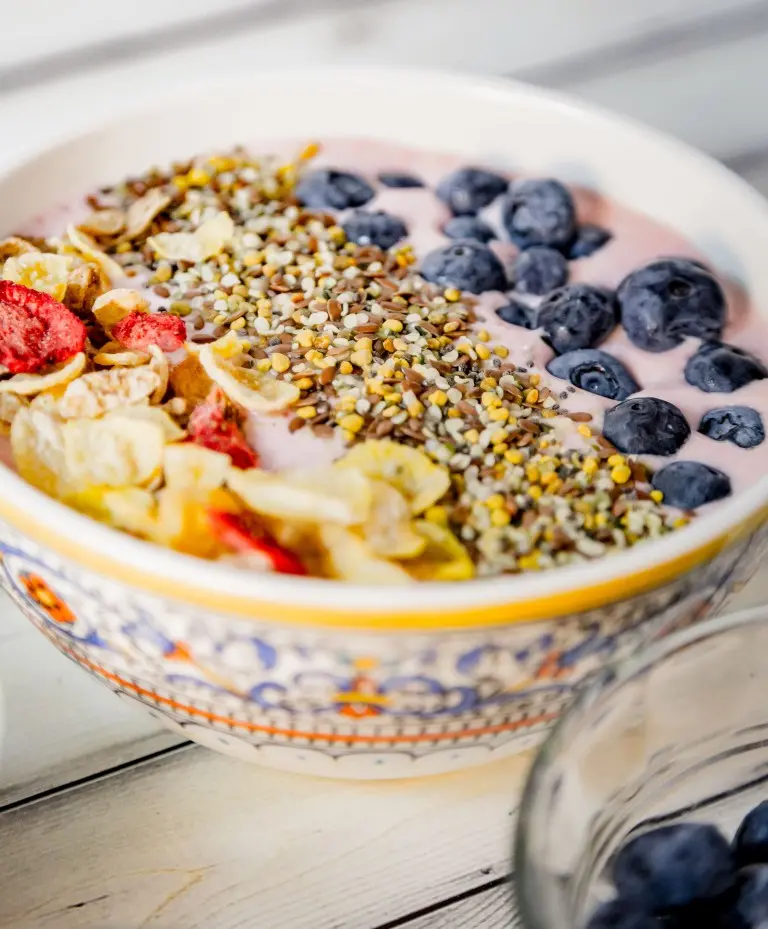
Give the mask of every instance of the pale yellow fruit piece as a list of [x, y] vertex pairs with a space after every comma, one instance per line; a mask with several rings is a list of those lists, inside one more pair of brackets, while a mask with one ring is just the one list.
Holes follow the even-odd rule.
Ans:
[[156, 371], [148, 364], [140, 367], [128, 368], [115, 367], [105, 370], [88, 373], [70, 383], [57, 403], [58, 414], [65, 419], [94, 418], [113, 410], [147, 401], [162, 384], [161, 374]]
[[389, 484], [381, 481], [372, 481], [373, 497], [370, 515], [362, 525], [361, 533], [376, 555], [386, 558], [404, 559], [416, 557], [425, 549], [427, 542], [423, 535], [416, 533], [411, 526], [411, 511], [408, 503], [402, 494]]
[[134, 487], [120, 488], [94, 487], [66, 498], [66, 503], [84, 513], [112, 527], [145, 537], [149, 537], [156, 533], [156, 503], [154, 495], [145, 489]]
[[106, 367], [135, 367], [146, 364], [150, 359], [150, 355], [143, 352], [123, 349], [122, 346], [117, 346], [115, 351], [101, 351], [96, 354], [93, 359], [94, 363]]
[[336, 465], [341, 468], [354, 467], [370, 477], [389, 483], [404, 495], [409, 502], [412, 514], [419, 514], [440, 499], [449, 489], [450, 479], [448, 471], [435, 463], [422, 451], [388, 440], [366, 440], [349, 451]]
[[286, 409], [300, 398], [300, 389], [292, 383], [277, 379], [273, 375], [244, 367], [237, 363], [243, 355], [243, 346], [249, 344], [228, 336], [216, 342], [201, 346], [197, 356], [203, 369], [210, 379], [221, 388], [225, 395], [233, 402], [239, 404], [248, 410], [265, 413]]
[[7, 280], [49, 294], [55, 299], [61, 301], [65, 296], [69, 274], [75, 266], [76, 261], [75, 257], [37, 252], [35, 251], [9, 258], [4, 262], [2, 277]]
[[189, 491], [172, 486], [165, 488], [158, 493], [157, 529], [154, 539], [181, 552], [203, 558], [214, 559], [225, 553], [227, 549], [216, 538], [211, 530], [208, 514], [210, 508], [234, 512], [238, 511], [236, 502], [224, 489], [214, 490], [207, 494], [190, 495]]
[[67, 482], [77, 491], [102, 486], [117, 488], [148, 485], [162, 474], [165, 434], [162, 426], [157, 423], [123, 415], [118, 411], [100, 419], [83, 419], [69, 420], [63, 427], [65, 465]]
[[66, 231], [68, 242], [82, 256], [98, 265], [111, 283], [124, 277], [124, 271], [118, 263], [99, 248], [97, 244], [86, 234], [70, 223]]
[[474, 575], [474, 566], [470, 556], [465, 547], [448, 528], [425, 520], [419, 520], [414, 525], [414, 529], [426, 539], [427, 544], [423, 553], [417, 558], [406, 563], [405, 567], [412, 576], [421, 581], [455, 581], [471, 579]]
[[120, 208], [106, 208], [93, 211], [83, 222], [79, 223], [78, 228], [87, 234], [97, 236], [115, 236], [122, 231], [126, 223], [125, 213]]
[[169, 413], [159, 407], [155, 407], [140, 404], [121, 408], [115, 411], [115, 415], [126, 417], [136, 420], [140, 420], [155, 423], [163, 429], [166, 443], [174, 443], [185, 437], [185, 432], [175, 421]]
[[320, 539], [325, 549], [327, 569], [330, 576], [352, 583], [384, 585], [405, 585], [413, 582], [409, 574], [400, 566], [377, 556], [366, 542], [354, 532], [341, 526], [324, 525], [319, 528]]
[[69, 489], [66, 478], [67, 470], [65, 459], [63, 424], [56, 416], [43, 408], [35, 409], [29, 406], [18, 410], [12, 422], [10, 434], [11, 449], [16, 468], [21, 477], [40, 490], [54, 497], [62, 497]]
[[140, 292], [126, 288], [117, 288], [108, 291], [98, 297], [93, 304], [92, 311], [95, 318], [104, 329], [109, 332], [114, 325], [133, 312], [147, 313], [149, 309], [149, 304], [147, 300]]
[[165, 483], [176, 490], [208, 493], [222, 486], [228, 478], [231, 464], [229, 456], [194, 444], [193, 443], [170, 446], [166, 449], [164, 463]]
[[289, 521], [346, 525], [359, 525], [368, 517], [372, 504], [372, 483], [361, 473], [352, 469], [342, 472], [332, 468], [278, 473], [251, 469], [244, 471], [232, 467], [228, 480], [229, 487], [240, 497], [249, 508], [260, 514]]
[[10, 425], [18, 412], [27, 403], [24, 399], [15, 394], [9, 393], [0, 393], [0, 422], [6, 425]]
[[57, 366], [45, 374], [17, 374], [6, 380], [0, 382], [0, 394], [9, 393], [21, 396], [31, 396], [58, 387], [68, 384], [78, 377], [84, 369], [86, 362], [86, 354], [78, 353], [67, 361]]
[[171, 198], [159, 188], [152, 188], [129, 207], [127, 211], [125, 226], [125, 235], [126, 239], [132, 239], [144, 232], [150, 225], [156, 216], [170, 204]]
[[193, 232], [162, 233], [148, 239], [148, 243], [158, 256], [174, 262], [183, 261], [198, 263], [217, 255], [232, 242], [235, 224], [227, 212], [220, 212], [203, 223]]

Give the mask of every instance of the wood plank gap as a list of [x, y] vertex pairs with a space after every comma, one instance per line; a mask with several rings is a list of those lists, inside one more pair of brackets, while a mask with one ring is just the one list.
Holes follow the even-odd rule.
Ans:
[[398, 929], [416, 920], [424, 918], [449, 907], [471, 898], [500, 887], [512, 879], [511, 873], [505, 875], [452, 896], [448, 897], [415, 911], [374, 927], [372, 929]]

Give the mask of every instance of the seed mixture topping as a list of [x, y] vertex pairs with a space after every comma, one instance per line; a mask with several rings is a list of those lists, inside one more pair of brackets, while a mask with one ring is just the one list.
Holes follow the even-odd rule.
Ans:
[[[296, 185], [318, 185], [306, 172], [317, 147], [310, 146], [290, 163], [252, 157], [242, 149], [156, 170], [90, 196], [91, 215], [61, 238], [32, 240], [16, 237], [0, 242], [0, 310], [11, 307], [21, 322], [0, 325], [0, 355], [9, 373], [0, 382], [0, 417], [7, 424], [17, 469], [33, 485], [108, 524], [186, 553], [257, 569], [376, 583], [448, 580], [537, 570], [595, 558], [683, 526], [689, 517], [668, 510], [645, 468], [594, 431], [590, 415], [571, 407], [573, 394], [553, 388], [547, 375], [509, 361], [509, 351], [478, 325], [473, 295], [426, 280], [416, 268], [413, 249], [399, 237], [387, 247], [388, 224], [378, 220], [362, 236], [336, 215], [299, 205]], [[288, 431], [340, 443], [341, 455], [332, 465], [281, 473], [259, 467], [259, 425], [269, 417], [284, 417]], [[29, 335], [42, 325], [45, 338]]]

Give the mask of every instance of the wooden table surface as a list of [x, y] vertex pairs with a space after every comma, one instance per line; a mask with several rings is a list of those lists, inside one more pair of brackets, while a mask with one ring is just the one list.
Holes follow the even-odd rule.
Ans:
[[[6, 716], [0, 761], [0, 928], [9, 929], [247, 929], [492, 929], [514, 926], [510, 850], [516, 805], [528, 758], [513, 759], [459, 774], [413, 782], [359, 783], [310, 779], [247, 766], [179, 741], [145, 711], [114, 696], [53, 650], [5, 599], [0, 602], [0, 680]], [[437, 65], [519, 76], [577, 92], [653, 123], [713, 152], [768, 193], [768, 121], [762, 104], [768, 77], [768, 2], [764, 0], [646, 0], [641, 4], [599, 0], [540, 0], [312, 0], [138, 0], [123, 6], [88, 0], [30, 0], [3, 11], [3, 41], [0, 53], [0, 168], [43, 143], [108, 115], [123, 103], [148, 101], [160, 86], [182, 84], [187, 74], [232, 74], [244, 67], [286, 65], [286, 48], [293, 60]], [[768, 578], [755, 580], [740, 597], [741, 604], [768, 602]]]

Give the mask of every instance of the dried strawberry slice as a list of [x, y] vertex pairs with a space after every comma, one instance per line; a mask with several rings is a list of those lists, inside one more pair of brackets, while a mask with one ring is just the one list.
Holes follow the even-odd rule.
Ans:
[[34, 373], [49, 365], [64, 362], [84, 349], [86, 338], [86, 327], [68, 308], [48, 294], [5, 280], [0, 280], [0, 363], [13, 373]]
[[226, 402], [218, 388], [214, 388], [205, 401], [196, 407], [190, 416], [187, 428], [190, 440], [197, 444], [214, 451], [229, 455], [234, 466], [243, 469], [256, 467], [259, 463], [258, 456], [248, 443], [238, 423], [234, 419], [227, 416]]
[[172, 352], [182, 347], [186, 339], [186, 326], [182, 318], [174, 315], [158, 313], [150, 314], [135, 311], [120, 320], [112, 329], [112, 336], [129, 350], [145, 350], [151, 345], [156, 345], [163, 351]]
[[265, 532], [254, 531], [249, 525], [247, 519], [237, 514], [215, 509], [208, 509], [208, 516], [212, 531], [219, 541], [237, 553], [245, 554], [256, 553], [263, 556], [272, 570], [277, 573], [296, 575], [306, 575], [306, 569], [296, 555], [281, 546]]

